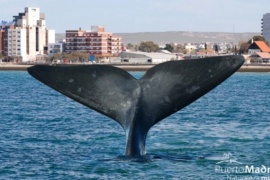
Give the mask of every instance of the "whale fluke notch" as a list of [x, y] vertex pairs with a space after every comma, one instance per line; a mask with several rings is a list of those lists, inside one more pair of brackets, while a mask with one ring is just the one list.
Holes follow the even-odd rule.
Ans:
[[76, 65], [72, 66], [66, 65], [38, 65], [28, 68], [29, 73], [38, 80], [59, 92], [88, 107], [97, 111], [111, 118], [119, 123], [126, 132], [126, 146], [125, 155], [130, 156], [143, 155], [146, 153], [145, 148], [145, 143], [147, 134], [150, 128], [163, 119], [178, 111], [196, 100], [214, 88], [221, 83], [241, 67], [244, 61], [243, 56], [233, 55], [231, 56], [221, 56], [190, 60], [178, 61], [170, 61], [159, 64], [148, 70], [141, 79], [136, 79], [126, 71], [109, 65]]

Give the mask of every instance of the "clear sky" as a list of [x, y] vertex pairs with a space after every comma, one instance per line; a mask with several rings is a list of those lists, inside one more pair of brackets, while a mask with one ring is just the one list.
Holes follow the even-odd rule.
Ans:
[[0, 0], [0, 20], [12, 20], [13, 16], [24, 11], [24, 7], [39, 7], [42, 13], [46, 14], [46, 24], [49, 29], [55, 29], [57, 33], [62, 33], [66, 30], [78, 29], [80, 27], [89, 31], [92, 25], [101, 25], [105, 26], [106, 31], [115, 33], [126, 32], [152, 32], [175, 31], [217, 32], [261, 32], [261, 20], [264, 13], [270, 13], [270, 0], [180, 0]]

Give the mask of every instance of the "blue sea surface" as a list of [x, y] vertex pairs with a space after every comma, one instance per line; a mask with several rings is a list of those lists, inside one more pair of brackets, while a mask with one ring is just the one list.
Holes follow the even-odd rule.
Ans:
[[[148, 155], [147, 161], [142, 161], [118, 158], [124, 153], [125, 143], [125, 133], [116, 122], [66, 97], [44, 85], [33, 78], [24, 71], [0, 71], [0, 179], [135, 179], [139, 178], [148, 179], [208, 179], [257, 178], [270, 177], [270, 120], [270, 73], [237, 73], [206, 95], [192, 104], [169, 117], [152, 127], [147, 136], [146, 147]], [[142, 72], [131, 72], [134, 76], [138, 77], [142, 76]]]

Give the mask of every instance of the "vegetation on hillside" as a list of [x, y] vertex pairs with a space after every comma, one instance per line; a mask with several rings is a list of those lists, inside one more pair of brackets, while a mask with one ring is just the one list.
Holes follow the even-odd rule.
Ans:
[[59, 52], [51, 56], [50, 55], [48, 59], [47, 60], [47, 61], [52, 62], [54, 60], [60, 60], [67, 59], [78, 62], [83, 62], [88, 61], [89, 55], [89, 53], [85, 53], [77, 51], [74, 51], [74, 52], [67, 54], [69, 53], [59, 53]]
[[139, 46], [137, 45], [131, 44], [133, 43], [128, 43], [126, 47], [128, 47], [126, 48], [132, 51], [138, 51], [139, 47], [138, 49]]
[[173, 52], [174, 48], [173, 44], [166, 44], [164, 49], [170, 52]]
[[141, 42], [138, 48], [140, 50], [138, 51], [147, 52], [157, 52], [159, 49], [159, 45], [154, 43], [153, 41], [144, 41], [146, 42]]

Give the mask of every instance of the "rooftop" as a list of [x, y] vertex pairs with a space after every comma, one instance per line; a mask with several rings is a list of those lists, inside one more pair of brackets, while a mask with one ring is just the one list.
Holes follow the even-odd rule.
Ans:
[[259, 47], [262, 52], [268, 52], [269, 54], [270, 50], [270, 49], [267, 44], [263, 41], [254, 41], [255, 44]]

